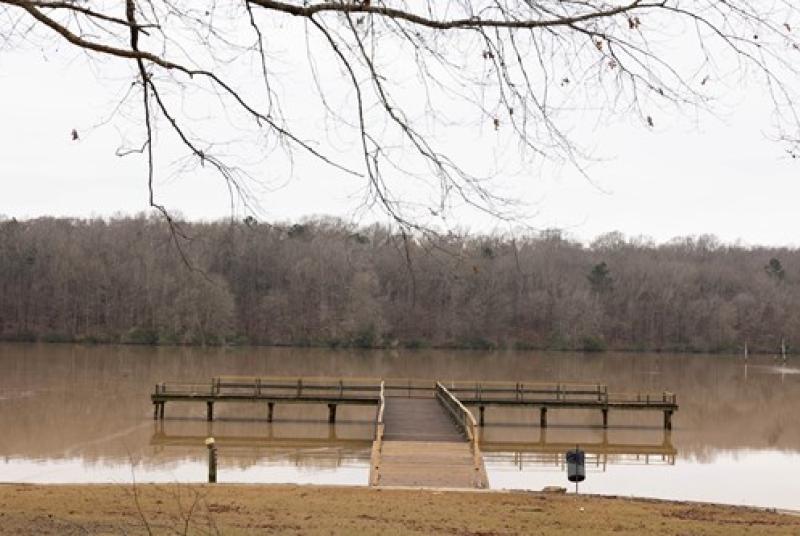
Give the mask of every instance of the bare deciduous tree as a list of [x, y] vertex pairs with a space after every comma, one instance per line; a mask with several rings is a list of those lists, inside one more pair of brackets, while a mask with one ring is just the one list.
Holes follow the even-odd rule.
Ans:
[[[153, 190], [154, 177], [165, 165], [156, 143], [173, 136], [183, 148], [182, 170], [208, 165], [224, 179], [234, 201], [253, 209], [250, 179], [262, 180], [271, 167], [256, 167], [282, 150], [290, 160], [302, 152], [326, 165], [330, 173], [345, 173], [363, 180], [366, 206], [377, 206], [406, 228], [419, 228], [465, 204], [502, 218], [515, 214], [513, 200], [504, 197], [491, 179], [501, 171], [494, 151], [521, 153], [526, 161], [556, 161], [583, 170], [589, 156], [574, 131], [579, 122], [624, 115], [639, 118], [643, 129], [652, 128], [669, 113], [712, 109], [727, 82], [753, 79], [774, 110], [775, 139], [785, 142], [790, 155], [797, 157], [800, 123], [797, 106], [800, 44], [793, 26], [800, 26], [800, 6], [792, 0], [457, 0], [410, 2], [403, 0], [262, 0], [181, 2], [157, 0], [0, 0], [0, 40], [5, 49], [60, 39], [85, 52], [104, 69], [103, 57], [113, 57], [127, 66], [129, 88], [117, 110], [136, 104], [139, 121], [138, 140], [119, 154], [142, 153], [147, 160], [150, 204], [170, 219]], [[451, 141], [454, 132], [469, 140], [477, 127], [497, 131], [497, 142], [480, 158]], [[292, 100], [286, 93], [305, 84], [314, 89], [314, 102]], [[221, 130], [208, 117], [225, 117], [230, 128]], [[307, 66], [286, 65], [303, 57]]]

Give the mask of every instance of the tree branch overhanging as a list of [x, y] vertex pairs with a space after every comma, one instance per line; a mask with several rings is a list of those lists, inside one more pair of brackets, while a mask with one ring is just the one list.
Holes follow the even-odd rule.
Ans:
[[[430, 230], [433, 222], [446, 222], [447, 214], [466, 206], [506, 220], [517, 214], [514, 200], [498, 194], [491, 179], [506, 172], [501, 161], [475, 167], [472, 150], [462, 150], [449, 139], [454, 133], [478, 131], [483, 138], [495, 131], [494, 154], [508, 153], [516, 139], [521, 166], [548, 160], [572, 166], [591, 180], [583, 165], [591, 160], [582, 136], [574, 134], [576, 112], [591, 112], [599, 125], [609, 117], [633, 114], [647, 130], [658, 126], [658, 114], [711, 109], [724, 79], [734, 73], [754, 72], [764, 81], [762, 91], [775, 113], [776, 138], [786, 144], [790, 155], [800, 154], [800, 43], [793, 32], [800, 27], [800, 7], [786, 0], [765, 7], [746, 0], [647, 1], [541, 0], [454, 0], [409, 3], [403, 0], [286, 1], [246, 0], [222, 4], [211, 0], [182, 5], [170, 0], [126, 0], [124, 15], [110, 4], [57, 0], [0, 0], [0, 9], [15, 15], [0, 23], [0, 38], [63, 39], [78, 50], [131, 63], [135, 90], [125, 92], [124, 100], [140, 95], [141, 140], [134, 145], [147, 153], [149, 203], [169, 218], [168, 209], [156, 202], [152, 190], [162, 166], [155, 150], [160, 122], [197, 166], [213, 169], [224, 181], [232, 198], [252, 209], [252, 195], [244, 182], [262, 177], [272, 166], [247, 170], [222, 150], [249, 135], [263, 162], [272, 162], [272, 151], [299, 152], [325, 165], [326, 173], [365, 180], [368, 200], [405, 229]], [[295, 32], [305, 32], [305, 55], [319, 102], [291, 103], [282, 84], [283, 43], [291, 43]], [[197, 118], [183, 111], [191, 87], [218, 99], [220, 116], [231, 116], [227, 137], [209, 135]], [[322, 131], [311, 126], [315, 105], [334, 118], [335, 125]], [[258, 72], [260, 91], [242, 76]], [[33, 26], [16, 24], [25, 15]], [[85, 27], [101, 28], [100, 38]], [[257, 69], [242, 69], [250, 61]]]

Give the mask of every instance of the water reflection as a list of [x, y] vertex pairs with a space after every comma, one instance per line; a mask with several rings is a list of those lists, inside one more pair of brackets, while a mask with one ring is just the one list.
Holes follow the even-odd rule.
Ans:
[[511, 458], [520, 469], [526, 460], [535, 464], [538, 460], [547, 465], [555, 463], [563, 465], [563, 455], [567, 450], [578, 447], [586, 452], [587, 459], [597, 460], [595, 465], [605, 471], [609, 463], [640, 463], [646, 465], [659, 462], [673, 466], [678, 452], [672, 443], [672, 432], [665, 430], [653, 430], [648, 435], [647, 430], [635, 429], [603, 429], [598, 431], [572, 427], [552, 428], [538, 428], [538, 439], [528, 441], [522, 440], [525, 434], [511, 427], [496, 427], [488, 426], [483, 429], [481, 449], [486, 459], [494, 461]]
[[599, 411], [552, 411], [548, 416], [550, 426], [542, 436], [536, 411], [487, 409], [484, 440], [491, 486], [534, 489], [566, 482], [556, 450], [579, 444], [594, 456], [596, 473], [590, 473], [582, 491], [721, 501], [800, 508], [800, 485], [785, 474], [800, 461], [800, 428], [795, 423], [800, 401], [800, 376], [796, 361], [777, 362], [770, 357], [726, 357], [656, 354], [590, 354], [523, 352], [378, 351], [370, 352], [311, 349], [221, 349], [117, 347], [65, 345], [0, 344], [0, 481], [54, 482], [131, 481], [133, 471], [139, 481], [203, 481], [206, 476], [206, 451], [203, 442], [210, 432], [220, 441], [219, 481], [281, 481], [366, 484], [374, 408], [341, 407], [335, 428], [327, 426], [327, 406], [276, 406], [275, 423], [267, 423], [264, 405], [218, 404], [212, 429], [207, 429], [203, 405], [171, 405], [163, 429], [154, 426], [149, 396], [155, 382], [172, 380], [205, 382], [218, 375], [379, 376], [397, 378], [607, 383], [612, 391], [676, 391], [680, 408], [673, 418], [674, 430], [665, 442], [660, 413], [611, 412], [609, 430], [603, 432]]
[[220, 457], [243, 469], [264, 463], [275, 464], [283, 463], [300, 467], [331, 469], [348, 465], [361, 465], [369, 462], [373, 424], [361, 422], [330, 424], [315, 421], [305, 422], [268, 423], [261, 421], [231, 421], [201, 422], [197, 420], [182, 421], [173, 419], [153, 423], [153, 433], [150, 439], [151, 452], [156, 456], [204, 452], [206, 438], [213, 437]]

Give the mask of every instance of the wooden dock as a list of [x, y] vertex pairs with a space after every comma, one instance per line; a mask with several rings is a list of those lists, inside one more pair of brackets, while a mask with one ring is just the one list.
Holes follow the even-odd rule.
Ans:
[[334, 424], [338, 405], [378, 405], [380, 390], [380, 380], [366, 379], [293, 378], [279, 377], [241, 377], [225, 376], [212, 379], [210, 383], [203, 384], [191, 383], [158, 383], [151, 397], [154, 407], [154, 419], [164, 419], [165, 407], [168, 402], [205, 402], [207, 409], [207, 421], [213, 421], [215, 404], [225, 402], [265, 403], [267, 407], [266, 418], [268, 422], [272, 421], [276, 404], [318, 403], [327, 404], [329, 409], [329, 422]]
[[485, 408], [490, 406], [538, 408], [540, 413], [540, 427], [547, 427], [548, 410], [561, 409], [577, 409], [600, 410], [603, 428], [609, 427], [609, 410], [658, 411], [663, 413], [663, 426], [665, 430], [672, 430], [672, 415], [678, 408], [676, 395], [668, 391], [657, 393], [609, 393], [608, 386], [601, 384], [547, 384], [511, 382], [448, 382], [447, 387], [465, 405], [479, 407], [479, 425], [485, 424]]
[[[156, 385], [151, 400], [154, 406], [154, 419], [164, 420], [166, 403], [188, 402], [205, 403], [207, 421], [213, 421], [215, 403], [260, 403], [266, 406], [265, 419], [272, 422], [276, 404], [327, 404], [329, 423], [335, 423], [338, 405], [374, 406], [376, 410], [370, 469], [370, 486], [389, 486], [487, 488], [488, 484], [481, 448], [479, 429], [485, 424], [485, 408], [490, 406], [539, 408], [539, 425], [544, 430], [547, 426], [547, 411], [557, 409], [587, 409], [601, 412], [603, 429], [609, 427], [609, 410], [663, 411], [665, 431], [672, 429], [672, 415], [678, 408], [675, 394], [668, 392], [653, 394], [614, 394], [603, 384], [544, 384], [509, 382], [441, 382], [401, 380], [262, 377], [225, 377], [214, 378], [207, 384], [161, 383]], [[480, 416], [477, 420], [467, 406], [477, 407]]]

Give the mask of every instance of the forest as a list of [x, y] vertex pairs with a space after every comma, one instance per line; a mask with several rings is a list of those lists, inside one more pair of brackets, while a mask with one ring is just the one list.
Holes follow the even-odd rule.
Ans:
[[261, 223], [254, 220], [180, 223], [177, 236], [163, 218], [147, 215], [101, 219], [40, 218], [28, 220], [0, 219], [0, 339], [18, 341], [150, 344], [343, 346], [352, 347], [444, 347], [490, 349], [627, 350], [741, 352], [746, 343], [751, 351], [778, 352], [783, 339], [789, 350], [800, 341], [800, 250], [725, 244], [709, 235], [676, 238], [664, 244], [611, 231], [586, 245], [557, 230], [516, 235], [457, 233], [413, 237], [387, 225], [358, 226], [332, 218], [309, 219], [298, 223]]

